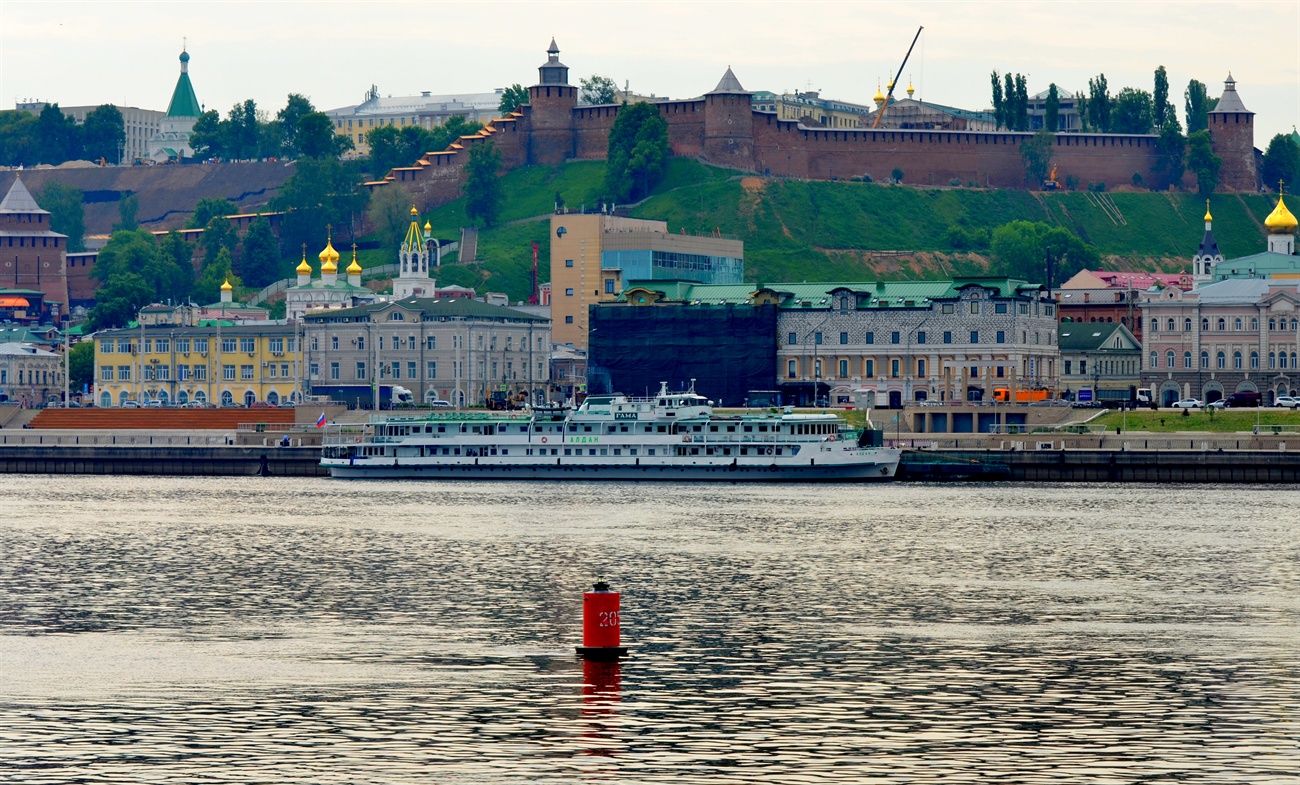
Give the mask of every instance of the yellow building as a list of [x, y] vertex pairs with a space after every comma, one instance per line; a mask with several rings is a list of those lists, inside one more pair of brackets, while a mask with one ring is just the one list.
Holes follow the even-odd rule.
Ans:
[[551, 219], [551, 295], [552, 341], [585, 350], [587, 346], [588, 311], [591, 304], [614, 300], [630, 281], [673, 280], [712, 284], [737, 284], [743, 282], [743, 242], [730, 238], [669, 233], [666, 222], [627, 218], [602, 214], [558, 214]]
[[271, 323], [235, 324], [209, 321], [196, 326], [157, 325], [105, 331], [95, 334], [95, 403], [99, 406], [145, 405], [153, 401], [168, 406], [202, 403], [224, 406], [247, 406], [260, 402], [274, 405], [301, 400], [301, 339], [296, 325]]

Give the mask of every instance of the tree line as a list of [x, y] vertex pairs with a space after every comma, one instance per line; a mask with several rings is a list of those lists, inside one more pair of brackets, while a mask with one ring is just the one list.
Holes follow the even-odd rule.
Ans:
[[272, 118], [251, 99], [234, 104], [224, 118], [215, 110], [207, 110], [196, 120], [190, 143], [198, 159], [253, 160], [269, 158], [286, 158], [338, 156], [355, 147], [349, 138], [335, 133], [333, 122], [327, 115], [316, 110], [310, 100], [300, 94], [292, 93], [287, 96], [286, 105]]
[[104, 161], [115, 164], [119, 162], [125, 138], [124, 122], [120, 110], [112, 104], [104, 104], [89, 112], [82, 124], [65, 115], [56, 103], [45, 105], [38, 114], [23, 110], [0, 110], [0, 166], [34, 166], [40, 164], [57, 165], [73, 160]]

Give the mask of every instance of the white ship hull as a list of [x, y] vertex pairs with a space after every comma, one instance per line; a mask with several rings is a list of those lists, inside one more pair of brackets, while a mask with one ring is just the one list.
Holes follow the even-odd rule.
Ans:
[[347, 479], [488, 479], [666, 481], [779, 482], [891, 481], [895, 476], [899, 460], [899, 450], [866, 450], [834, 462], [812, 458], [805, 462], [766, 463], [736, 460], [725, 462], [692, 461], [652, 462], [646, 461], [603, 462], [540, 460], [528, 463], [503, 459], [483, 458], [454, 463], [415, 458], [405, 459], [383, 459], [323, 460], [332, 477]]

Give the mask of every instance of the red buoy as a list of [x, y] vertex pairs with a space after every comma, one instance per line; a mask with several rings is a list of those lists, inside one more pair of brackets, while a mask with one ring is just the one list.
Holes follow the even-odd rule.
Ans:
[[615, 659], [627, 653], [627, 648], [620, 645], [620, 594], [610, 589], [609, 584], [599, 581], [593, 585], [593, 590], [585, 593], [583, 599], [583, 645], [575, 648], [580, 656], [590, 659]]

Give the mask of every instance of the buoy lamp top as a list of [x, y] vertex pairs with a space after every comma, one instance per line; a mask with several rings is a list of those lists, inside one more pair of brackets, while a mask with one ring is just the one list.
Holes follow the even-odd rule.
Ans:
[[611, 591], [610, 584], [604, 581], [598, 581], [593, 584], [593, 591], [600, 592], [607, 592]]

